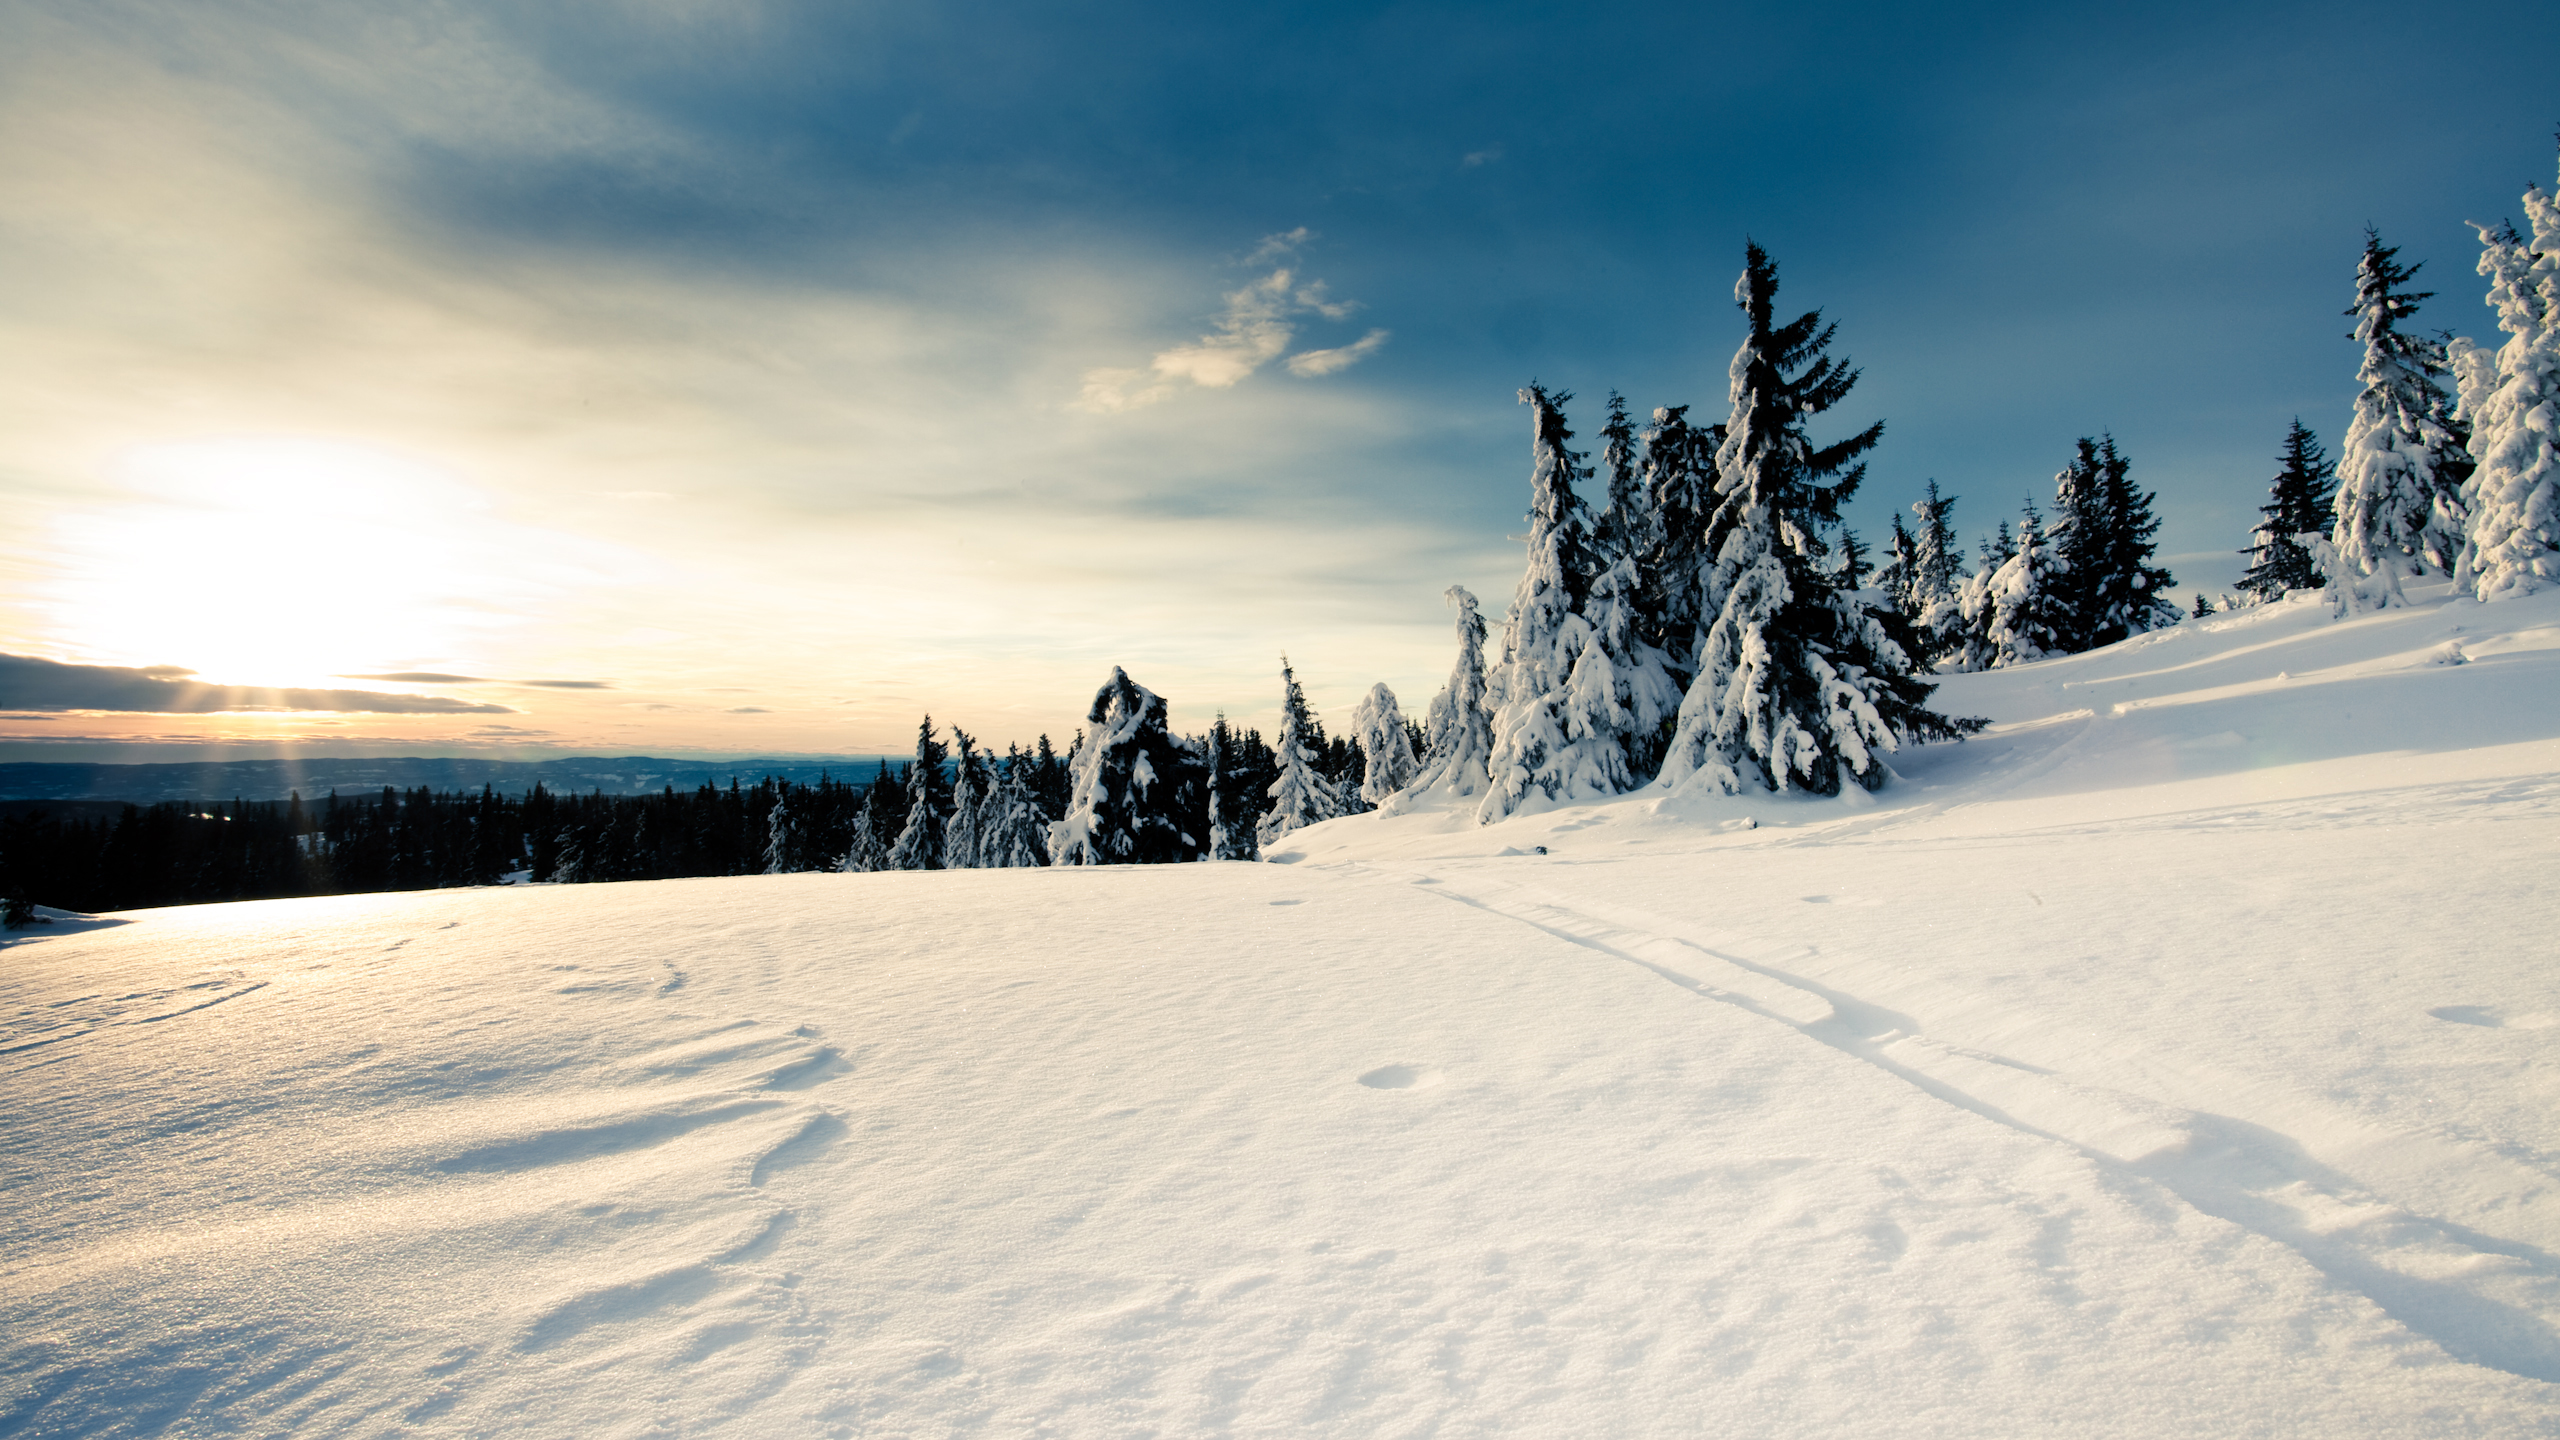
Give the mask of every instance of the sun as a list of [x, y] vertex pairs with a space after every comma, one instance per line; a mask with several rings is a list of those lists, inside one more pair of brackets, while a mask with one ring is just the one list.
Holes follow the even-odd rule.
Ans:
[[472, 635], [506, 619], [481, 591], [485, 559], [471, 541], [475, 524], [486, 524], [487, 499], [430, 465], [366, 446], [312, 439], [232, 438], [130, 448], [112, 465], [113, 502], [66, 514], [57, 522], [54, 582], [46, 590], [59, 634], [87, 658], [137, 664], [180, 663], [224, 684], [325, 685], [338, 673], [456, 653]]

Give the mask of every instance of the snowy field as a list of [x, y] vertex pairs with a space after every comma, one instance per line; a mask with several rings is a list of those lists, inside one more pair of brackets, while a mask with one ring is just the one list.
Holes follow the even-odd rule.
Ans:
[[1283, 864], [750, 878], [278, 901], [64, 921], [0, 953], [0, 1434], [362, 1435], [2560, 1436], [2560, 594], [2332, 622], [2310, 601], [2192, 622], [2108, 650], [1947, 683], [1942, 706], [2000, 722], [1980, 741], [1906, 753], [1883, 795], [1812, 804], [1634, 796], [1478, 829], [1444, 813], [1354, 817], [1304, 833]]

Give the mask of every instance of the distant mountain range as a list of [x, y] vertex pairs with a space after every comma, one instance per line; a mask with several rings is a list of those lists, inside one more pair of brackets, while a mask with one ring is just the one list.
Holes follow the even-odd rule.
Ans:
[[297, 791], [306, 801], [337, 791], [343, 794], [394, 789], [477, 790], [488, 785], [507, 795], [522, 795], [538, 783], [552, 790], [628, 794], [738, 783], [749, 786], [768, 776], [808, 785], [822, 777], [869, 779], [883, 757], [872, 755], [815, 759], [681, 760], [640, 756], [517, 762], [462, 758], [318, 758], [136, 764], [25, 762], [0, 763], [0, 799], [147, 803], [202, 799], [280, 800]]

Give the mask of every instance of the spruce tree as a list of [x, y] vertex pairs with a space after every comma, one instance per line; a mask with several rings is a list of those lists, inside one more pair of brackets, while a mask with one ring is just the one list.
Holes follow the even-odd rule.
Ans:
[[[777, 792], [768, 815], [768, 836], [763, 858], [763, 873], [769, 875], [791, 873], [796, 870], [796, 827], [789, 812], [787, 795]], [[573, 863], [569, 868], [583, 872], [599, 868], [590, 860], [583, 864]], [[580, 878], [606, 878], [582, 874]]]
[[1887, 778], [1880, 756], [1907, 738], [1944, 739], [1980, 725], [1950, 721], [1922, 706], [1933, 687], [1915, 677], [1913, 663], [1873, 612], [1834, 584], [1822, 537], [1865, 474], [1859, 459], [1881, 438], [1881, 423], [1824, 447], [1813, 444], [1806, 425], [1846, 397], [1858, 373], [1825, 353], [1836, 331], [1814, 311], [1782, 326], [1773, 321], [1777, 268], [1755, 242], [1735, 294], [1750, 330], [1731, 366], [1731, 413], [1716, 464], [1718, 505], [1706, 532], [1713, 556], [1701, 607], [1712, 611], [1699, 673], [1684, 699], [1662, 775], [1674, 785], [1698, 779], [1725, 792], [1797, 789], [1831, 796], [1848, 780], [1873, 790]]
[[[2400, 328], [2432, 294], [2404, 289], [2420, 267], [2397, 264], [2395, 247], [2385, 247], [2369, 226], [2357, 278], [2355, 302], [2345, 314], [2357, 321], [2350, 335], [2365, 347], [2357, 378], [2362, 383], [2336, 471], [2334, 518], [2323, 525], [2349, 575], [2337, 577], [2364, 601], [2385, 607], [2403, 604], [2402, 577], [2453, 571], [2463, 538], [2460, 487], [2472, 468], [2447, 417], [2448, 397], [2438, 378], [2446, 368], [2439, 344]], [[2269, 598], [2281, 593], [2244, 582], [2245, 587]]]
[[1627, 558], [1639, 567], [1655, 546], [1657, 528], [1650, 489], [1642, 472], [1636, 432], [1628, 416], [1624, 398], [1612, 390], [1607, 401], [1607, 417], [1602, 429], [1601, 471], [1606, 480], [1608, 497], [1594, 524], [1594, 545], [1604, 562]]
[[2324, 530], [2333, 511], [2331, 486], [2334, 474], [2315, 435], [2296, 418], [2291, 424], [2260, 524], [2253, 533], [2249, 567], [2239, 586], [2263, 600], [2279, 599], [2289, 591], [2317, 587], [2327, 582], [2301, 537]]
[[1696, 429], [1687, 424], [1687, 406], [1657, 408], [1644, 435], [1643, 479], [1653, 516], [1652, 545], [1640, 568], [1646, 585], [1643, 607], [1644, 639], [1661, 652], [1675, 684], [1683, 687], [1695, 676], [1706, 618], [1701, 609], [1701, 593], [1710, 556], [1706, 549], [1706, 530], [1715, 506], [1715, 456], [1725, 437], [1722, 424]]
[[1980, 547], [1981, 563], [1977, 571], [1963, 582], [1956, 595], [1954, 625], [1940, 630], [1947, 643], [1945, 663], [1956, 671], [1973, 672], [1992, 668], [2000, 653], [1992, 637], [1999, 614], [1994, 584], [2001, 570], [2015, 554], [2018, 546], [2004, 519], [1991, 537], [1986, 537]]
[[1908, 619], [1915, 618], [1917, 553], [1916, 542], [1899, 513], [1891, 516], [1884, 559], [1875, 566], [1870, 582]]
[[879, 823], [874, 811], [879, 802], [877, 792], [867, 790], [855, 813], [848, 848], [835, 867], [843, 873], [871, 873], [891, 868], [887, 849], [879, 838]]
[[2066, 593], [2061, 558], [2044, 545], [2040, 519], [2030, 506], [2018, 529], [2014, 552], [1988, 583], [1992, 617], [1987, 636], [1988, 659], [1980, 668], [2000, 668], [2032, 662], [2062, 652], [2062, 628], [2069, 619], [2062, 596]]
[[1054, 865], [1177, 863], [1201, 859], [1207, 847], [1206, 766], [1201, 757], [1168, 731], [1164, 700], [1117, 668], [1097, 693], [1087, 718], [1093, 728], [1069, 756], [1069, 806], [1063, 818], [1051, 827], [1050, 852]]
[[2493, 281], [2487, 298], [2509, 340], [2493, 353], [2463, 341], [2456, 366], [2462, 393], [2461, 415], [2472, 427], [2469, 454], [2477, 466], [2463, 490], [2468, 529], [2457, 563], [2456, 582], [2484, 601], [2524, 595], [2560, 581], [2560, 419], [2560, 306], [2560, 201], [2529, 185], [2523, 199], [2532, 236], [2530, 245], [2511, 226], [2477, 228], [2484, 246], [2478, 270]]
[[1429, 741], [1421, 771], [1414, 782], [1415, 790], [1441, 790], [1461, 798], [1480, 795], [1489, 787], [1488, 766], [1492, 750], [1491, 715], [1487, 700], [1483, 648], [1487, 630], [1476, 598], [1465, 587], [1453, 585], [1444, 594], [1456, 611], [1458, 654], [1449, 679], [1432, 701], [1425, 715]]
[[920, 723], [916, 757], [907, 769], [905, 823], [890, 851], [889, 868], [902, 870], [930, 870], [944, 868], [944, 828], [942, 767], [948, 755], [945, 747], [935, 739], [929, 714]]
[[984, 806], [980, 848], [981, 864], [991, 868], [1030, 868], [1048, 864], [1050, 823], [1031, 784], [1034, 760], [1011, 745], [1001, 771], [991, 776], [990, 790]]
[[1925, 665], [1933, 664], [1962, 648], [1964, 633], [1958, 593], [1967, 578], [1951, 517], [1958, 497], [1940, 495], [1936, 479], [1927, 480], [1925, 496], [1910, 507], [1920, 524], [1911, 537], [1912, 552], [1910, 582], [1901, 611], [1914, 631], [1921, 649], [1915, 658]]
[[1533, 806], [1611, 796], [1632, 787], [1639, 771], [1650, 768], [1663, 724], [1678, 697], [1658, 654], [1638, 633], [1642, 583], [1633, 557], [1609, 559], [1592, 544], [1575, 483], [1584, 474], [1560, 405], [1571, 397], [1533, 384], [1519, 394], [1533, 412], [1533, 471], [1527, 563], [1512, 606], [1494, 714], [1490, 785], [1477, 810], [1478, 821], [1488, 823]]
[[2203, 592], [2199, 591], [2194, 594], [2190, 615], [2194, 618], [2204, 618], [2218, 612]]
[[2151, 563], [2159, 522], [2150, 507], [2156, 497], [2131, 483], [2129, 462], [2109, 435], [2080, 439], [2075, 460], [2056, 476], [2055, 518], [2042, 531], [2058, 581], [2058, 653], [2072, 653], [2103, 647], [2174, 621], [2181, 614], [2168, 596], [2173, 576]]
[[1302, 689], [1284, 654], [1283, 659], [1284, 699], [1272, 746], [1278, 773], [1268, 792], [1271, 803], [1257, 824], [1257, 848], [1264, 850], [1297, 829], [1337, 817], [1341, 812], [1338, 791], [1317, 769], [1317, 739]]
[[952, 727], [954, 762], [951, 816], [945, 831], [944, 868], [978, 868], [983, 836], [983, 766], [971, 736], [956, 726]]
[[1418, 765], [1395, 694], [1384, 682], [1378, 682], [1355, 708], [1352, 728], [1365, 760], [1360, 798], [1375, 809], [1414, 780]]

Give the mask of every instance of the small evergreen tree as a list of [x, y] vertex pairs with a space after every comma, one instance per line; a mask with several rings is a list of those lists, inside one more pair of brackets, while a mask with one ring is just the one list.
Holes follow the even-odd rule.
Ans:
[[1911, 537], [1910, 580], [1900, 608], [1921, 647], [1914, 658], [1930, 666], [1963, 648], [1965, 632], [1959, 594], [1967, 577], [1951, 516], [1958, 497], [1941, 495], [1934, 477], [1927, 482], [1925, 497], [1910, 507], [1920, 524]]
[[2456, 582], [2484, 601], [2519, 596], [2560, 581], [2560, 295], [2560, 202], [2529, 185], [2523, 199], [2533, 237], [2529, 246], [2511, 225], [2477, 228], [2484, 246], [2478, 270], [2493, 281], [2487, 298], [2509, 340], [2494, 354], [2462, 341], [2455, 367], [2462, 391], [2461, 416], [2472, 426], [2469, 453], [2477, 466], [2462, 491], [2469, 527], [2457, 563]]
[[1952, 722], [1922, 708], [1930, 689], [1876, 616], [1833, 582], [1821, 538], [1865, 474], [1859, 459], [1881, 439], [1881, 423], [1825, 447], [1813, 445], [1805, 426], [1847, 396], [1858, 372], [1825, 354], [1835, 332], [1815, 310], [1781, 327], [1773, 319], [1777, 267], [1752, 243], [1735, 297], [1748, 316], [1749, 332], [1731, 366], [1731, 413], [1716, 464], [1719, 503], [1706, 532], [1713, 555], [1701, 608], [1712, 613], [1699, 673], [1682, 704], [1662, 778], [1673, 785], [1698, 777], [1727, 793], [1798, 788], [1829, 796], [1850, 780], [1872, 790], [1886, 779], [1879, 753], [1897, 748], [1901, 738], [1947, 738], [1980, 724]]
[[1596, 518], [1593, 539], [1603, 563], [1626, 558], [1638, 568], [1656, 545], [1658, 525], [1651, 492], [1641, 468], [1636, 432], [1628, 416], [1624, 399], [1613, 390], [1607, 401], [1607, 417], [1602, 429], [1601, 469], [1607, 481], [1608, 502]]
[[1069, 810], [1050, 830], [1050, 852], [1054, 865], [1175, 863], [1199, 860], [1206, 851], [1206, 767], [1203, 758], [1171, 734], [1167, 726], [1165, 701], [1117, 668], [1098, 692], [1087, 717], [1093, 727], [1070, 757]]
[[2204, 618], [2218, 612], [2203, 592], [2199, 591], [2194, 595], [2190, 613], [2193, 618]]
[[2302, 538], [2325, 529], [2332, 510], [2331, 486], [2334, 474], [2315, 435], [2296, 418], [2291, 425], [2259, 526], [2253, 533], [2249, 568], [2240, 583], [2242, 589], [2270, 601], [2293, 590], [2315, 588], [2326, 582]]
[[1488, 764], [1493, 749], [1483, 653], [1486, 628], [1476, 598], [1463, 587], [1452, 585], [1444, 594], [1457, 612], [1458, 655], [1449, 679], [1425, 712], [1429, 739], [1423, 764], [1412, 787], [1418, 791], [1437, 788], [1459, 798], [1480, 795], [1489, 785]]
[[1314, 726], [1301, 688], [1284, 654], [1283, 659], [1284, 696], [1272, 747], [1278, 772], [1268, 791], [1271, 803], [1257, 824], [1257, 847], [1264, 851], [1295, 830], [1336, 817], [1341, 811], [1337, 789], [1316, 769]]
[[[2404, 289], [2420, 266], [2402, 266], [2369, 226], [2357, 278], [2355, 302], [2345, 314], [2357, 320], [2350, 337], [2365, 343], [2357, 378], [2362, 383], [2337, 469], [2334, 518], [2326, 527], [2358, 597], [2384, 607], [2406, 603], [2400, 589], [2403, 575], [2451, 574], [2463, 537], [2460, 488], [2471, 467], [2447, 415], [2443, 351], [2437, 343], [2399, 328], [2432, 293]], [[2280, 550], [2270, 557], [2284, 576], [2298, 575], [2295, 557]], [[2308, 551], [2289, 537], [2316, 527], [2306, 526], [2281, 538], [2307, 562]], [[2244, 587], [2270, 599], [2282, 593], [2245, 580]]]
[[1354, 710], [1353, 725], [1356, 739], [1365, 759], [1360, 798], [1375, 809], [1411, 782], [1419, 768], [1396, 697], [1384, 682], [1378, 682]]
[[1988, 659], [1980, 668], [2003, 668], [2061, 654], [2061, 629], [2066, 620], [2059, 581], [2064, 576], [2061, 560], [2044, 546], [2039, 518], [2030, 507], [2017, 532], [2015, 551], [1989, 582], [1992, 618], [1987, 638]]
[[[788, 796], [777, 791], [768, 815], [768, 836], [763, 858], [763, 873], [769, 875], [791, 873], [796, 870], [797, 829], [789, 813]], [[582, 872], [595, 867], [591, 865], [572, 863], [570, 869]]]
[[880, 826], [874, 812], [879, 802], [877, 791], [866, 791], [856, 811], [847, 850], [838, 862], [837, 869], [845, 873], [869, 873], [890, 869], [888, 848], [879, 839]]
[[904, 870], [928, 870], [944, 868], [944, 803], [942, 768], [947, 758], [947, 749], [935, 739], [929, 714], [920, 723], [916, 757], [906, 771], [906, 808], [904, 825], [890, 851], [889, 868]]
[[972, 737], [956, 726], [952, 727], [954, 766], [951, 816], [945, 831], [944, 868], [976, 868], [982, 864], [980, 856], [983, 834], [984, 769]]
[[1049, 864], [1048, 840], [1051, 825], [1030, 782], [1036, 762], [1009, 745], [1007, 758], [999, 773], [991, 776], [992, 785], [985, 805], [980, 847], [981, 863], [989, 868], [1031, 868]]
[[2080, 439], [2075, 460], [2056, 476], [2055, 519], [2041, 530], [2059, 586], [2055, 593], [2058, 648], [2052, 653], [2071, 653], [2106, 646], [2175, 621], [2181, 613], [2167, 597], [2174, 577], [2151, 563], [2159, 521], [2150, 509], [2155, 496], [2132, 485], [2129, 463], [2110, 436]]

